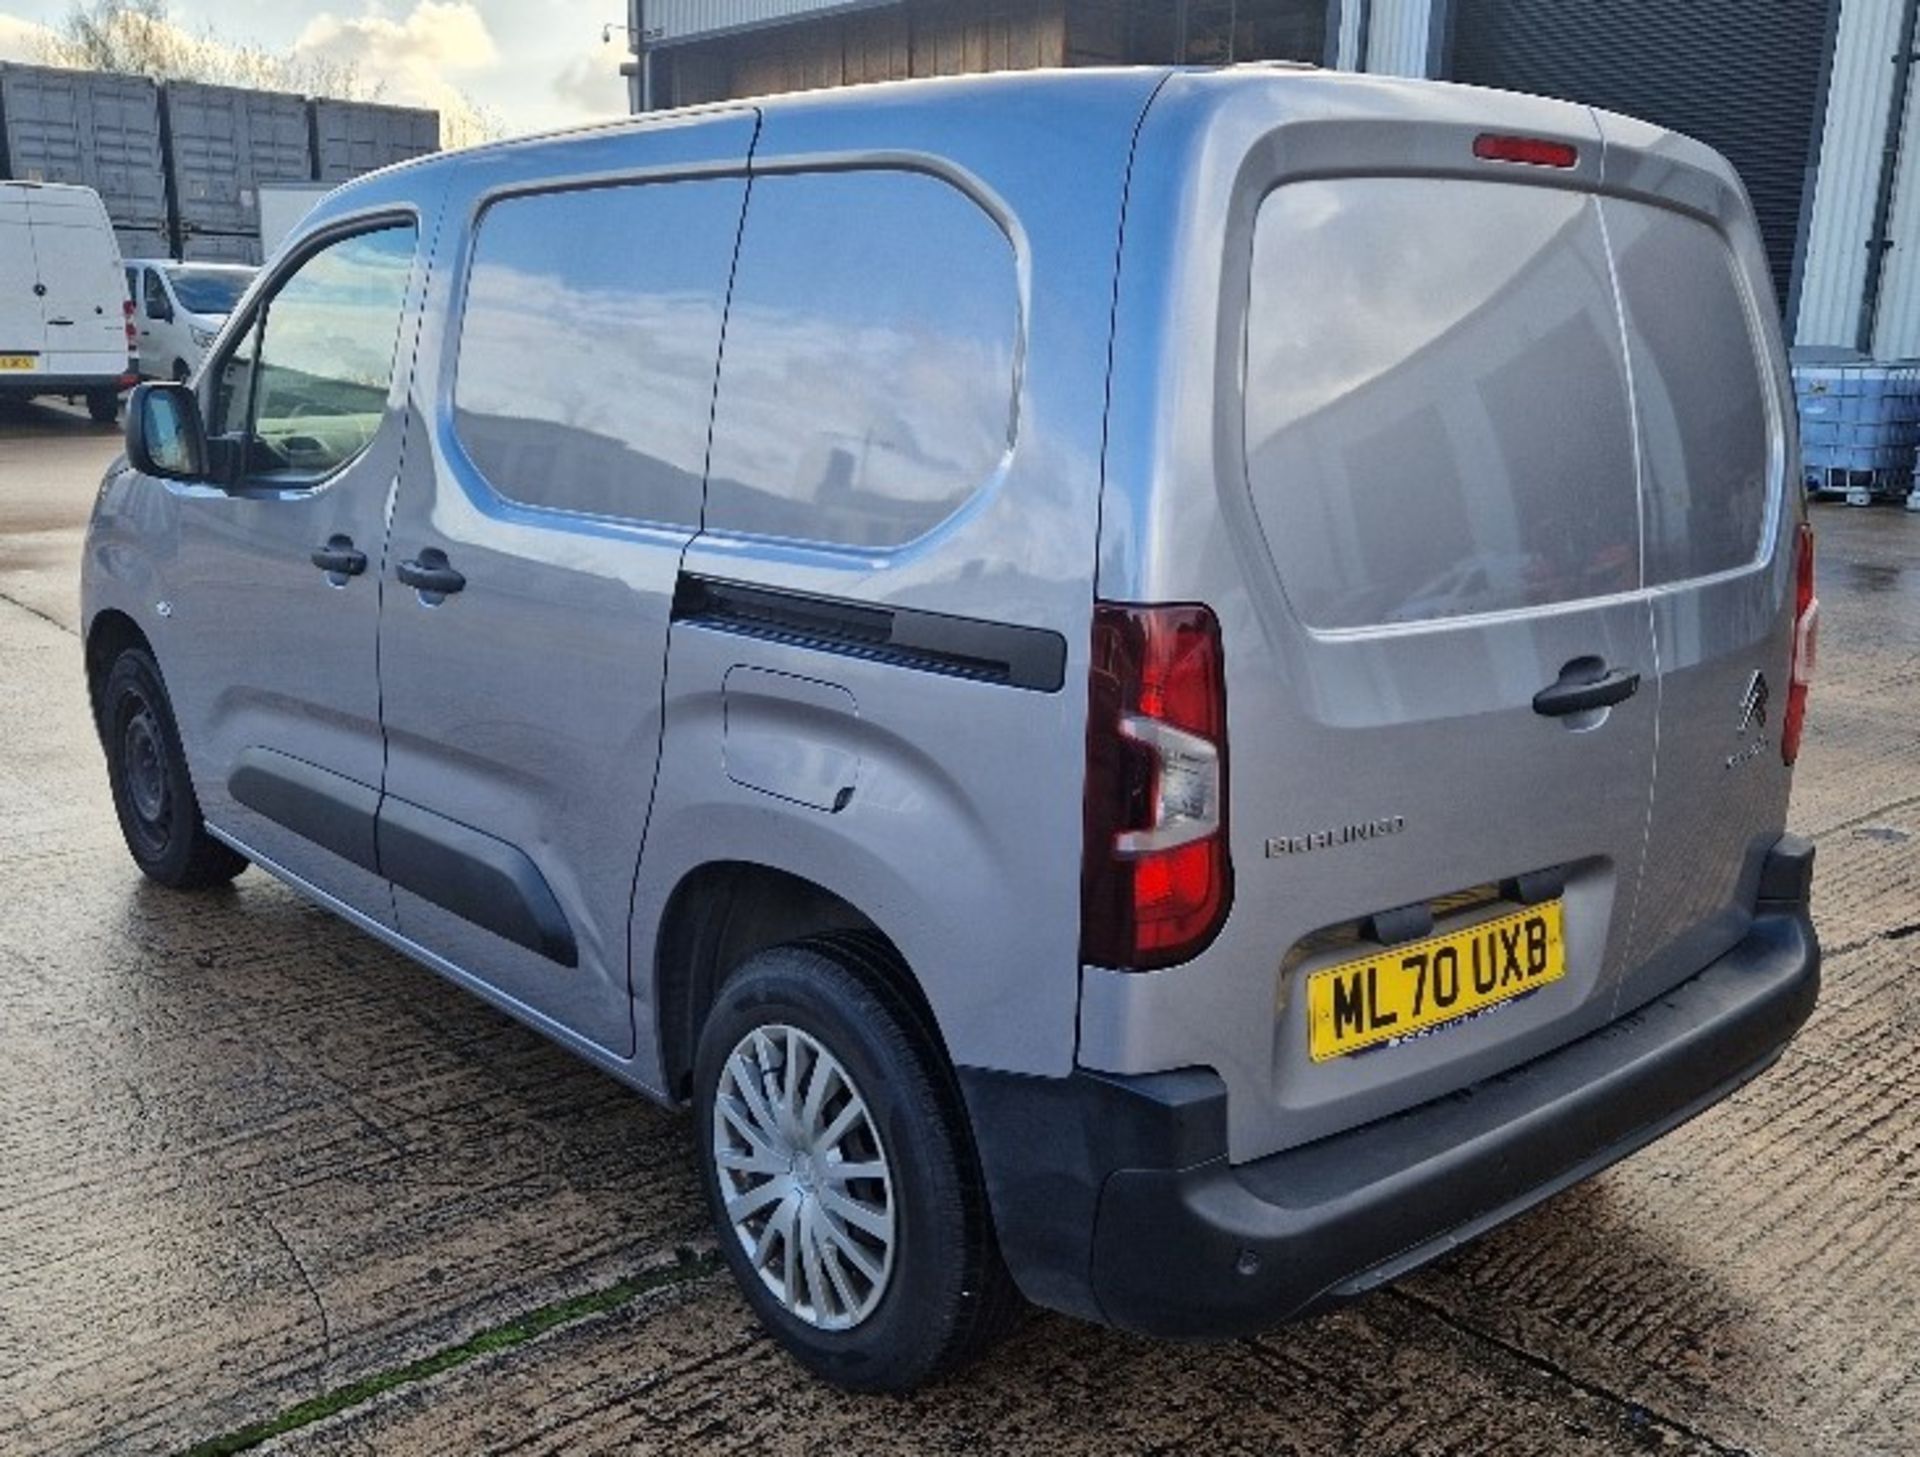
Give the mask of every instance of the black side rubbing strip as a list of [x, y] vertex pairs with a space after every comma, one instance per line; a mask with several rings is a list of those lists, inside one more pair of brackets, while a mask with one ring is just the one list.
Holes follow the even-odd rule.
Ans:
[[570, 968], [578, 964], [575, 937], [547, 881], [527, 855], [511, 844], [389, 795], [378, 815], [378, 847], [381, 870], [396, 884], [468, 921]]
[[1045, 692], [1059, 691], [1065, 682], [1066, 641], [1053, 631], [907, 609], [886, 608], [729, 582], [683, 573], [678, 580], [673, 610], [674, 621], [927, 671]]
[[237, 802], [366, 870], [378, 874], [375, 827], [380, 797], [377, 789], [277, 751], [255, 746], [243, 749], [229, 778], [228, 789]]

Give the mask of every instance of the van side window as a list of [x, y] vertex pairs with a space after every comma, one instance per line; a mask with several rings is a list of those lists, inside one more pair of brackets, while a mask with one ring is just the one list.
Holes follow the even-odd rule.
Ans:
[[916, 172], [873, 170], [757, 177], [752, 187], [732, 297], [716, 404], [706, 523], [713, 530], [778, 536], [860, 548], [887, 548], [913, 540], [946, 519], [990, 481], [1011, 444], [1020, 307], [1015, 255], [1008, 237], [980, 206], [947, 182]]
[[1603, 203], [1618, 268], [1643, 449], [1647, 582], [1659, 586], [1745, 566], [1758, 559], [1772, 491], [1772, 430], [1757, 346], [1730, 250], [1710, 226], [1678, 213], [1610, 198]]
[[144, 306], [147, 317], [151, 319], [164, 319], [169, 317], [171, 311], [167, 299], [165, 289], [157, 270], [148, 269], [144, 275]]
[[221, 365], [210, 430], [216, 434], [248, 433], [247, 476], [286, 480], [318, 479], [338, 469], [368, 447], [384, 418], [402, 312], [417, 240], [417, 229], [410, 223], [354, 234], [308, 257], [265, 303], [264, 320], [256, 320]]
[[457, 441], [490, 487], [506, 499], [548, 509], [686, 525], [698, 525], [712, 393], [728, 277], [745, 187], [742, 179], [719, 178], [639, 184], [509, 197], [489, 204], [478, 223], [460, 326], [454, 398]]

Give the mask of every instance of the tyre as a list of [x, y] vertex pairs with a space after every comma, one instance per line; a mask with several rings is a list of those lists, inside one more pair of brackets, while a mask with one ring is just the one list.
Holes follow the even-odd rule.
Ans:
[[96, 424], [111, 424], [119, 417], [120, 401], [117, 392], [108, 390], [90, 391], [86, 396], [86, 405], [90, 419]]
[[1023, 1306], [998, 1250], [957, 1087], [931, 1027], [876, 969], [881, 952], [860, 938], [837, 937], [776, 948], [751, 957], [726, 981], [702, 1030], [695, 1065], [695, 1131], [702, 1183], [726, 1260], [760, 1322], [806, 1367], [837, 1386], [860, 1391], [907, 1391], [976, 1356], [1015, 1323]]
[[113, 802], [126, 845], [140, 870], [153, 880], [176, 889], [204, 888], [230, 882], [247, 865], [245, 859], [207, 833], [190, 779], [172, 711], [155, 662], [144, 649], [128, 647], [115, 659], [106, 678], [100, 701], [100, 719]]
[[174, 382], [183, 384], [189, 382], [191, 375], [191, 370], [184, 360], [175, 360], [172, 367], [171, 376]]

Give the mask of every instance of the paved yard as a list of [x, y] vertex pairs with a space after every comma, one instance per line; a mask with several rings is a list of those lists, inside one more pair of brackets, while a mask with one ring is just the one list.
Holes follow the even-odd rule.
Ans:
[[1821, 843], [1817, 915], [1828, 950], [1827, 991], [1812, 1024], [1768, 1077], [1660, 1144], [1404, 1284], [1304, 1328], [1221, 1347], [1158, 1346], [1044, 1316], [966, 1378], [913, 1400], [845, 1399], [807, 1380], [764, 1339], [709, 1258], [684, 1118], [660, 1111], [253, 871], [226, 894], [183, 899], [144, 885], [119, 846], [83, 698], [74, 600], [80, 528], [116, 435], [55, 407], [0, 408], [0, 1452], [266, 1450], [330, 1454], [617, 1450], [1005, 1452], [1915, 1452], [1920, 1442], [1920, 515], [1820, 507], [1824, 655], [1792, 819]]

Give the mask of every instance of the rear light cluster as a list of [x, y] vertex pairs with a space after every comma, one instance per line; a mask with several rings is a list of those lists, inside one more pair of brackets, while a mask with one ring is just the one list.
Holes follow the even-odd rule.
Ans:
[[1788, 695], [1781, 736], [1781, 751], [1784, 762], [1790, 766], [1797, 760], [1804, 724], [1810, 685], [1816, 664], [1819, 608], [1815, 587], [1814, 534], [1812, 527], [1804, 522], [1797, 528], [1795, 569], [1795, 618], [1790, 661]]
[[1574, 145], [1542, 138], [1487, 133], [1477, 137], [1473, 146], [1474, 156], [1480, 160], [1567, 169], [1578, 165], [1578, 150]]
[[126, 340], [130, 350], [137, 340], [137, 332], [134, 316], [134, 303], [129, 299], [123, 301], [123, 317]]
[[1097, 603], [1093, 629], [1082, 877], [1082, 960], [1092, 965], [1145, 971], [1193, 958], [1216, 936], [1232, 902], [1232, 879], [1227, 837], [1227, 748], [1224, 664], [1218, 623], [1210, 609], [1199, 605], [1145, 606]]

